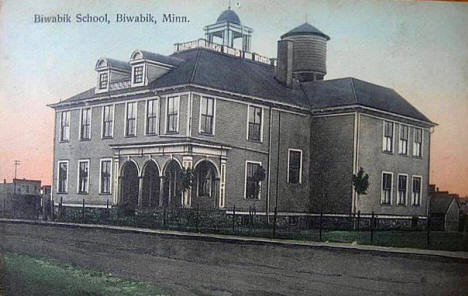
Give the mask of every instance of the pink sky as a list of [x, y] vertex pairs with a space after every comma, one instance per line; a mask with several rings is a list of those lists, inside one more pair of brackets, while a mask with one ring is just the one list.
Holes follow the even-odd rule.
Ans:
[[[166, 54], [171, 53], [173, 43], [203, 37], [202, 27], [214, 22], [228, 2], [215, 0], [201, 1], [135, 1], [129, 6], [127, 1], [18, 1], [6, 0], [0, 3], [0, 97], [0, 179], [12, 180], [14, 173], [13, 159], [22, 161], [17, 177], [40, 179], [46, 184], [51, 184], [53, 143], [53, 111], [45, 105], [68, 97], [95, 85], [94, 64], [102, 55], [127, 61], [133, 49], [144, 49]], [[269, 56], [276, 56], [276, 42], [281, 34], [304, 22], [306, 12], [310, 22], [331, 36], [327, 55], [328, 79], [351, 76], [393, 88], [438, 125], [432, 137], [431, 158], [431, 181], [444, 190], [468, 195], [468, 32], [468, 3], [392, 1], [319, 1], [293, 0], [294, 5], [278, 0], [266, 1], [232, 1], [241, 5], [235, 8], [242, 22], [255, 29], [252, 46], [256, 52]], [[156, 14], [161, 11], [187, 15], [191, 18], [191, 24], [163, 25], [76, 25], [40, 25], [31, 23], [35, 13], [44, 14], [90, 12], [95, 14], [124, 12], [129, 13], [152, 12]]]

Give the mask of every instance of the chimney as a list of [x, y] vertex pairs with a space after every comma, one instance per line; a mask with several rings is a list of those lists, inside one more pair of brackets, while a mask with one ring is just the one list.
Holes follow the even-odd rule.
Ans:
[[6, 180], [5, 178], [3, 183], [6, 184]]
[[278, 81], [286, 86], [291, 88], [293, 83], [293, 42], [290, 40], [278, 40], [277, 56], [276, 77]]

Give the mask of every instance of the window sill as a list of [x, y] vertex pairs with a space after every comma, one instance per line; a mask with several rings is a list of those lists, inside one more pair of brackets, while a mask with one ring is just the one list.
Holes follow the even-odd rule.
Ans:
[[260, 140], [247, 139], [248, 142], [257, 143], [257, 144], [261, 144], [264, 142]]
[[211, 198], [211, 196], [207, 195], [197, 195], [197, 198]]
[[67, 140], [60, 140], [59, 143], [68, 143], [71, 141]]
[[244, 200], [251, 201], [259, 201], [262, 199], [260, 198], [250, 198], [244, 197]]
[[406, 207], [406, 204], [397, 204], [397, 207]]
[[66, 195], [69, 193], [67, 192], [56, 192], [56, 194]]
[[416, 159], [422, 159], [422, 156], [417, 156], [413, 155], [413, 158]]
[[208, 133], [200, 131], [199, 130], [199, 134], [203, 136], [212, 137], [214, 137], [214, 134], [212, 133]]
[[106, 140], [113, 139], [113, 136], [104, 136], [100, 139]]
[[382, 203], [379, 205], [387, 207], [391, 207], [393, 205], [390, 203]]
[[126, 135], [123, 137], [128, 138], [134, 138], [137, 136], [135, 135]]
[[421, 207], [421, 205], [410, 205], [413, 207]]
[[175, 135], [179, 133], [178, 131], [168, 131], [167, 130], [166, 135]]
[[393, 155], [393, 151], [382, 151], [382, 153], [389, 155]]
[[146, 133], [145, 136], [150, 137], [159, 135], [156, 133]]
[[99, 193], [100, 196], [110, 196], [113, 194], [111, 193]]
[[83, 142], [87, 142], [91, 140], [90, 138], [81, 138], [80, 141]]
[[90, 193], [86, 192], [79, 192], [76, 194], [81, 195], [87, 195]]
[[406, 153], [398, 153], [399, 156], [405, 157], [409, 157], [410, 156]]

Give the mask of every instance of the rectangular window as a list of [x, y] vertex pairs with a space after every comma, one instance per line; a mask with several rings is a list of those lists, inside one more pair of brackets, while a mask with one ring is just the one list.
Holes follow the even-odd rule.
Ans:
[[132, 103], [127, 103], [126, 114], [126, 131], [125, 135], [128, 136], [135, 136], [136, 134], [136, 122], [137, 112], [136, 107], [137, 109], [137, 103], [135, 102], [130, 102]]
[[80, 138], [83, 140], [89, 140], [91, 135], [91, 108], [86, 108], [81, 110], [81, 121]]
[[167, 100], [167, 132], [169, 133], [173, 133], [178, 132], [178, 122], [179, 102], [179, 97], [168, 97]]
[[300, 184], [302, 181], [302, 150], [289, 149], [288, 167], [287, 182], [293, 184]]
[[382, 204], [391, 204], [392, 188], [392, 176], [394, 176], [390, 173], [383, 173], [382, 176], [382, 195], [381, 200]]
[[261, 107], [249, 106], [248, 119], [248, 140], [255, 141], [261, 141], [261, 137], [262, 115], [262, 109]]
[[393, 152], [393, 135], [394, 123], [392, 122], [384, 121], [383, 141], [383, 151], [386, 152]]
[[61, 114], [61, 119], [60, 124], [61, 122], [60, 136], [60, 140], [63, 141], [69, 141], [70, 133], [70, 111], [63, 111]]
[[405, 175], [399, 175], [398, 178], [398, 205], [404, 205], [406, 204], [407, 192], [407, 176]]
[[420, 157], [421, 157], [422, 153], [422, 129], [418, 128], [415, 128], [414, 131], [413, 153], [413, 156]]
[[214, 99], [212, 98], [205, 97], [201, 97], [200, 106], [200, 132], [202, 133], [209, 134], [213, 134], [214, 111]]
[[413, 176], [412, 181], [412, 205], [415, 206], [420, 206], [421, 200], [421, 188], [422, 178]]
[[78, 193], [88, 194], [89, 176], [89, 163], [88, 159], [83, 161], [79, 161], [78, 166]]
[[135, 66], [133, 69], [133, 81], [135, 84], [144, 82], [143, 81], [143, 66]]
[[408, 130], [409, 130], [408, 126], [404, 125], [400, 125], [400, 129], [399, 146], [399, 154], [403, 155], [407, 155], [408, 153]]
[[110, 158], [105, 160], [101, 160], [100, 173], [100, 193], [105, 194], [110, 194], [111, 192], [111, 162]]
[[103, 133], [102, 137], [105, 138], [111, 138], [113, 135], [113, 105], [103, 106], [103, 127], [102, 131]]
[[59, 161], [58, 164], [58, 185], [57, 187], [58, 193], [67, 193], [68, 191], [68, 161]]
[[101, 73], [100, 76], [99, 85], [99, 89], [107, 89], [108, 87], [108, 73]]
[[257, 180], [257, 176], [261, 165], [260, 163], [252, 162], [247, 162], [246, 165], [246, 194], [245, 192], [246, 199], [260, 199], [260, 194], [261, 182]]
[[154, 99], [147, 101], [147, 107], [146, 105], [147, 110], [146, 125], [146, 134], [149, 135], [153, 135], [157, 133], [158, 111], [158, 100]]

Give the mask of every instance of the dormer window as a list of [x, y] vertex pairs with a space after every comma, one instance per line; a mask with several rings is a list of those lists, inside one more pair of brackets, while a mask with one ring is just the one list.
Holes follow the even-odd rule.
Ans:
[[143, 82], [143, 65], [139, 66], [135, 66], [133, 69], [133, 83], [135, 84], [139, 84]]
[[130, 83], [131, 69], [129, 63], [121, 61], [108, 58], [100, 58], [97, 62], [95, 68], [97, 75], [97, 82], [95, 90], [96, 93], [104, 93], [108, 91], [121, 88]]
[[150, 83], [163, 75], [184, 61], [184, 60], [177, 58], [169, 56], [165, 56], [158, 54], [146, 51], [140, 50], [135, 50], [130, 57], [129, 63], [131, 67], [131, 87], [138, 87], [146, 85]]
[[107, 89], [108, 87], [108, 82], [109, 80], [108, 73], [102, 73], [100, 74], [99, 85], [99, 89]]

